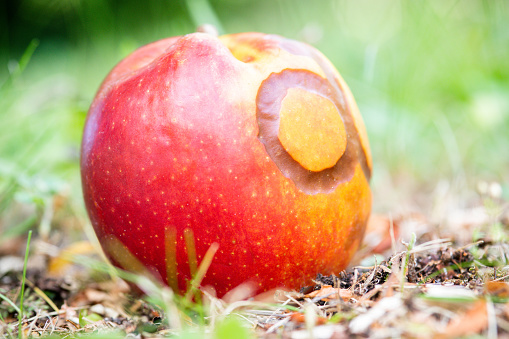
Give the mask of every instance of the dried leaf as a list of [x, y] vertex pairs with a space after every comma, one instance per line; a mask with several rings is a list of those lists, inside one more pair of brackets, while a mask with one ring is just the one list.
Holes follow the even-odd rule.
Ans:
[[335, 288], [331, 286], [325, 285], [319, 290], [317, 290], [305, 295], [305, 297], [310, 299], [327, 301], [339, 299], [340, 298], [347, 302], [353, 295], [351, 291], [347, 289], [343, 289]]
[[450, 322], [446, 328], [444, 334], [447, 337], [457, 337], [469, 335], [479, 333], [487, 328], [488, 324], [488, 316], [486, 304], [486, 301], [483, 300], [479, 300], [467, 311], [463, 314], [459, 315]]
[[500, 281], [489, 281], [485, 283], [484, 289], [486, 293], [499, 298], [509, 298], [509, 286], [506, 282]]
[[[292, 312], [290, 315], [290, 320], [294, 322], [301, 323], [305, 323], [306, 319], [305, 318], [305, 313], [299, 312]], [[323, 317], [319, 316], [316, 317], [315, 325], [322, 325], [327, 323], [327, 319]]]
[[71, 244], [65, 248], [60, 251], [58, 256], [50, 259], [48, 267], [48, 274], [51, 276], [62, 277], [66, 272], [69, 266], [73, 264], [72, 258], [78, 255], [90, 255], [96, 252], [95, 248], [93, 246], [90, 242], [86, 241], [79, 241]]

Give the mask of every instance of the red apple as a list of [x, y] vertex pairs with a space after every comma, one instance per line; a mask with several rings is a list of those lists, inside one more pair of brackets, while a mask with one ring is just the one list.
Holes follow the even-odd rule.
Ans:
[[[256, 282], [260, 292], [277, 287], [298, 288], [310, 282], [318, 274], [338, 273], [346, 267], [362, 239], [371, 207], [370, 177], [371, 173], [371, 157], [364, 124], [350, 91], [331, 63], [312, 46], [277, 36], [258, 33], [243, 33], [217, 37], [202, 33], [193, 34], [161, 40], [140, 48], [118, 64], [103, 82], [91, 106], [84, 131], [81, 160], [82, 182], [86, 206], [93, 226], [106, 254], [117, 266], [128, 266], [119, 259], [118, 247], [108, 246], [113, 238], [163, 281], [184, 290], [191, 276], [184, 230], [191, 229], [194, 234], [198, 264], [213, 243], [220, 245], [201, 285], [212, 285], [220, 296], [246, 281]], [[172, 275], [174, 269], [176, 281], [168, 281]]]

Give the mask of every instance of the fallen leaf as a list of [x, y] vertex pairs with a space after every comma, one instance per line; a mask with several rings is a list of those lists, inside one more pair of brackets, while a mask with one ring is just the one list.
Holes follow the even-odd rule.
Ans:
[[96, 250], [90, 242], [86, 241], [80, 241], [71, 244], [59, 252], [59, 255], [50, 259], [48, 267], [48, 274], [51, 276], [55, 276], [60, 277], [66, 274], [69, 266], [73, 265], [72, 259], [77, 255], [90, 255], [96, 252]]
[[321, 300], [325, 301], [336, 300], [339, 298], [343, 299], [345, 302], [351, 299], [353, 295], [350, 290], [346, 289], [335, 288], [331, 286], [325, 285], [319, 290], [314, 291], [305, 295], [306, 298]]
[[459, 315], [450, 322], [446, 328], [443, 334], [447, 337], [455, 337], [466, 336], [474, 334], [478, 334], [482, 331], [487, 328], [488, 324], [488, 315], [486, 305], [486, 301], [482, 300], [479, 300], [470, 308], [463, 314]]
[[493, 296], [495, 296], [499, 298], [509, 298], [509, 286], [506, 282], [500, 281], [487, 281], [484, 286], [485, 292]]
[[[305, 313], [299, 312], [292, 312], [290, 315], [290, 320], [293, 322], [301, 323], [305, 323]], [[323, 317], [319, 316], [315, 318], [317, 319], [316, 320], [315, 325], [322, 325], [327, 323], [327, 319]]]

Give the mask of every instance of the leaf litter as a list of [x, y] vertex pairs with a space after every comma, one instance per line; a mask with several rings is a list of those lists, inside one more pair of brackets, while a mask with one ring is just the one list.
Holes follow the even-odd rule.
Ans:
[[[254, 297], [248, 285], [240, 287], [223, 300], [215, 298], [206, 288], [199, 287], [200, 295], [193, 293], [184, 298], [177, 297], [167, 288], [159, 287], [161, 294], [141, 298], [107, 265], [93, 266], [98, 262], [104, 264], [102, 257], [93, 244], [82, 240], [65, 242], [59, 237], [60, 245], [38, 238], [27, 268], [25, 299], [25, 316], [22, 323], [23, 335], [27, 337], [105, 337], [160, 338], [165, 337], [228, 338], [233, 333], [243, 334], [240, 338], [368, 338], [402, 337], [411, 338], [451, 338], [476, 335], [490, 338], [509, 337], [509, 286], [508, 245], [509, 210], [506, 201], [484, 197], [474, 206], [449, 212], [441, 225], [421, 214], [413, 212], [395, 217], [388, 215], [372, 215], [364, 243], [351, 267], [334, 275], [317, 275], [313, 285], [304, 287], [299, 291], [271, 291]], [[17, 337], [17, 316], [23, 260], [8, 241], [0, 245], [0, 337]], [[90, 260], [88, 265], [75, 263]]]

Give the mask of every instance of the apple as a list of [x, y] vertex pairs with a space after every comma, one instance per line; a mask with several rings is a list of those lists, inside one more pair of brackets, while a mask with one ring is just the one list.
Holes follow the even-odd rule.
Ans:
[[[193, 255], [199, 265], [213, 243], [218, 247], [201, 286], [212, 286], [220, 296], [246, 281], [255, 284], [260, 292], [279, 287], [295, 289], [311, 282], [317, 273], [327, 274], [338, 273], [346, 267], [361, 242], [371, 207], [370, 179], [372, 163], [365, 126], [350, 90], [332, 64], [316, 49], [306, 44], [278, 36], [259, 33], [241, 33], [217, 37], [203, 32], [161, 40], [140, 48], [120, 62], [103, 81], [89, 110], [82, 140], [81, 169], [84, 200], [93, 226], [105, 253], [115, 265], [130, 270], [128, 257], [132, 256], [159, 279], [182, 292], [193, 272]], [[185, 238], [190, 229], [194, 237], [194, 247]], [[112, 244], [112, 239], [124, 249], [125, 254]]]

